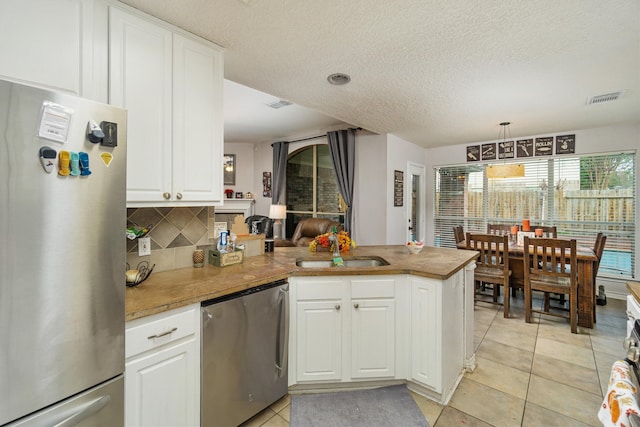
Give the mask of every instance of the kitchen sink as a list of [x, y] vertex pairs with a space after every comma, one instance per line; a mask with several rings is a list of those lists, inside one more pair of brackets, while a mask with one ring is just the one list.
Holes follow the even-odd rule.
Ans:
[[[344, 267], [373, 267], [390, 265], [387, 261], [380, 257], [360, 257], [356, 258], [344, 259]], [[333, 260], [307, 260], [303, 259], [296, 262], [297, 266], [305, 268], [328, 268], [334, 266]]]

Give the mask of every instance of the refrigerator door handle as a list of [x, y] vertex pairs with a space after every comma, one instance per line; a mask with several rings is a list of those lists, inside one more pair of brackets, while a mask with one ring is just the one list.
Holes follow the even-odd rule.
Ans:
[[71, 427], [77, 425], [85, 419], [95, 414], [101, 410], [108, 405], [111, 400], [111, 395], [105, 395], [90, 402], [82, 406], [79, 411], [76, 412], [72, 415], [66, 418], [60, 422], [54, 425], [54, 427]]
[[289, 328], [289, 315], [288, 292], [288, 287], [281, 288], [278, 297], [278, 316], [276, 336], [277, 336], [276, 355], [276, 359], [275, 364], [278, 376], [281, 378], [287, 373], [283, 371], [287, 365], [287, 351]]

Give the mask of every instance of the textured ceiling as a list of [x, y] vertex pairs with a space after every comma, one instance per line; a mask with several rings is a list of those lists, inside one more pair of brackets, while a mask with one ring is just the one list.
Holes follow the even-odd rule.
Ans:
[[[378, 133], [389, 133], [422, 146], [429, 147], [498, 139], [501, 121], [511, 121], [510, 131], [514, 137], [604, 126], [609, 124], [640, 123], [640, 0], [539, 0], [517, 1], [491, 0], [384, 0], [124, 0], [128, 4], [225, 47], [225, 78], [303, 107], [297, 112], [309, 119], [309, 109], [323, 114], [319, 125], [309, 122], [309, 129], [341, 121]], [[284, 125], [281, 129], [255, 130], [243, 137], [264, 141], [304, 133], [302, 126], [291, 130]], [[624, 94], [618, 101], [586, 106], [587, 97], [623, 90]], [[353, 80], [346, 86], [330, 86], [325, 77], [334, 72], [348, 73]], [[247, 126], [258, 120], [247, 111]], [[232, 125], [225, 118], [226, 126], [242, 129], [240, 120]]]

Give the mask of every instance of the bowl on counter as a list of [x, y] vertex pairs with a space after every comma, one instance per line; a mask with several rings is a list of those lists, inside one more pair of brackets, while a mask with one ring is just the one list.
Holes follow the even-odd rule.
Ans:
[[408, 250], [411, 254], [416, 254], [420, 253], [420, 252], [424, 246], [422, 242], [408, 242], [406, 246]]

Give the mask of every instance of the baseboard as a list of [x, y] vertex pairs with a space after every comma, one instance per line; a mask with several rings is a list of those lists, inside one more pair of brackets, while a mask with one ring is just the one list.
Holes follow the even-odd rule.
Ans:
[[[605, 278], [597, 277], [597, 286], [603, 285], [605, 288], [605, 293], [607, 298], [625, 300], [629, 292], [626, 287], [627, 280]], [[597, 294], [597, 288], [596, 291]]]

